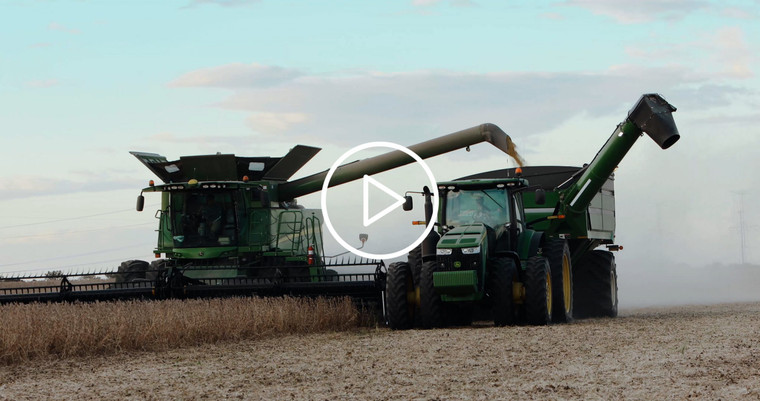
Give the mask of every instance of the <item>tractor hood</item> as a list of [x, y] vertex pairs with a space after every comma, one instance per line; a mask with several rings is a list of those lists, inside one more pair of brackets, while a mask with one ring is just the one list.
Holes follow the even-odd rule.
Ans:
[[438, 242], [437, 247], [440, 248], [467, 248], [479, 246], [486, 239], [487, 230], [486, 226], [480, 222], [476, 224], [463, 225], [446, 232]]

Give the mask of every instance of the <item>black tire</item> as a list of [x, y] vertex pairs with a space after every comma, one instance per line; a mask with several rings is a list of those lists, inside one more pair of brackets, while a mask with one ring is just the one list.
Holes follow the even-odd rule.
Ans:
[[129, 260], [121, 263], [117, 271], [118, 273], [115, 277], [115, 282], [120, 283], [129, 282], [146, 281], [146, 271], [149, 270], [149, 266], [148, 262], [140, 260]]
[[582, 259], [575, 268], [574, 294], [575, 310], [575, 315], [579, 318], [604, 317], [616, 317], [618, 313], [617, 278], [615, 259], [611, 252], [602, 250], [593, 250]]
[[429, 261], [423, 263], [421, 268], [419, 289], [420, 293], [420, 310], [421, 324], [424, 329], [445, 327], [445, 322], [443, 312], [443, 307], [440, 295], [435, 292], [433, 281], [433, 274], [436, 268], [436, 261]]
[[493, 258], [489, 260], [489, 274], [487, 283], [488, 289], [492, 304], [492, 311], [495, 326], [501, 327], [515, 324], [515, 314], [513, 298], [513, 281], [517, 272], [515, 264], [510, 258]]
[[149, 270], [146, 273], [146, 278], [150, 281], [155, 282], [159, 276], [160, 272], [167, 270], [170, 261], [165, 259], [159, 259], [150, 262]]
[[533, 325], [547, 325], [551, 323], [552, 319], [552, 308], [551, 273], [548, 260], [541, 256], [535, 256], [528, 259], [525, 272], [524, 283], [526, 293], [525, 304], [525, 316], [528, 324]]
[[336, 282], [339, 281], [339, 277], [337, 271], [333, 269], [326, 269], [325, 272], [325, 276], [324, 281]]
[[571, 322], [573, 318], [573, 277], [570, 251], [567, 241], [562, 239], [548, 239], [543, 247], [543, 256], [547, 258], [551, 269], [552, 293], [553, 308], [552, 313], [553, 321], [557, 323], [564, 323]]
[[408, 253], [408, 263], [412, 271], [415, 286], [419, 286], [420, 281], [420, 277], [422, 262], [421, 245], [413, 249]]
[[411, 270], [408, 264], [404, 262], [397, 262], [391, 264], [388, 268], [386, 279], [386, 317], [390, 328], [394, 330], [403, 330], [412, 329], [414, 322], [414, 318], [415, 306], [408, 301], [408, 294], [413, 293], [415, 290], [412, 280]]

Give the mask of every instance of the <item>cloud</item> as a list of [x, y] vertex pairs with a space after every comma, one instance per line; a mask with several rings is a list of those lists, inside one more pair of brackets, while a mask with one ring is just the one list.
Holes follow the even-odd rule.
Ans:
[[[266, 74], [261, 71], [292, 71], [281, 68], [254, 64], [252, 68], [240, 65], [232, 69], [222, 66], [187, 73], [174, 82], [172, 86], [188, 86], [191, 81], [201, 86], [233, 89], [230, 95], [215, 106], [235, 110], [249, 111], [246, 123], [261, 135], [275, 135], [284, 142], [310, 137], [323, 142], [352, 143], [368, 138], [381, 138], [408, 144], [410, 133], [426, 137], [465, 128], [486, 122], [496, 123], [509, 133], [532, 135], [547, 131], [578, 114], [587, 113], [589, 117], [625, 112], [642, 93], [659, 92], [675, 103], [695, 98], [709, 89], [711, 102], [727, 102], [728, 97], [741, 90], [727, 85], [705, 86], [705, 78], [684, 67], [672, 66], [651, 68], [622, 65], [598, 72], [539, 73], [535, 72], [466, 73], [435, 70], [389, 73], [366, 71], [343, 75], [317, 76], [299, 75], [293, 79], [282, 79], [281, 74]], [[693, 102], [696, 109], [706, 107], [698, 102]], [[265, 80], [267, 75], [274, 75], [272, 83]], [[284, 75], [294, 77], [294, 72]]]
[[104, 192], [114, 190], [139, 188], [144, 185], [144, 181], [127, 178], [119, 178], [112, 175], [100, 174], [94, 178], [90, 172], [86, 174], [79, 174], [88, 176], [92, 179], [84, 181], [72, 180], [39, 176], [20, 176], [0, 178], [0, 201], [46, 196], [55, 196], [86, 192]]
[[48, 26], [49, 31], [50, 30], [68, 33], [71, 34], [80, 34], [81, 32], [80, 30], [72, 28], [70, 28], [55, 22], [51, 22]]
[[52, 46], [52, 43], [46, 42], [38, 42], [40, 43], [35, 43], [29, 46], [31, 48], [44, 48]]
[[566, 0], [562, 5], [587, 9], [596, 15], [600, 15], [610, 17], [618, 22], [626, 24], [645, 23], [661, 19], [668, 20], [679, 20], [696, 10], [707, 7], [708, 3], [704, 1], [694, 0], [648, 0], [626, 1], [594, 0]]
[[302, 75], [300, 71], [274, 66], [269, 66], [256, 63], [248, 64], [235, 63], [196, 70], [183, 75], [168, 84], [172, 87], [217, 87], [228, 88], [251, 87], [263, 87], [274, 86], [284, 82], [290, 81]]
[[712, 44], [716, 51], [716, 55], [718, 59], [725, 67], [724, 71], [728, 76], [738, 78], [748, 78], [754, 76], [750, 66], [750, 59], [752, 52], [745, 38], [743, 30], [737, 27], [727, 27], [718, 30], [713, 39]]
[[433, 6], [444, 3], [449, 3], [454, 6], [473, 6], [477, 3], [471, 0], [448, 0], [450, 1], [442, 0], [412, 0], [412, 5], [416, 7], [428, 7]]

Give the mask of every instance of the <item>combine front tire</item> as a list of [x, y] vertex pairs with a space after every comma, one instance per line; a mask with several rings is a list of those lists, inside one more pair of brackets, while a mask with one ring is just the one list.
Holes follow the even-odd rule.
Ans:
[[525, 296], [525, 314], [528, 324], [533, 325], [547, 325], [551, 323], [552, 319], [552, 301], [551, 273], [549, 264], [546, 258], [539, 256], [529, 258], [526, 266], [524, 283], [526, 295]]
[[441, 298], [435, 291], [433, 280], [433, 274], [437, 265], [433, 260], [422, 264], [420, 276], [420, 314], [422, 327], [426, 329], [444, 327], [445, 323]]
[[386, 310], [389, 327], [394, 330], [406, 330], [413, 328], [415, 305], [410, 300], [414, 298], [415, 290], [411, 270], [409, 264], [404, 262], [397, 262], [391, 264], [388, 268], [386, 280]]
[[558, 239], [548, 239], [543, 247], [543, 255], [548, 259], [551, 271], [552, 291], [553, 308], [552, 313], [553, 322], [564, 323], [572, 321], [573, 311], [573, 278], [570, 252], [568, 244], [566, 240]]
[[602, 250], [593, 250], [581, 260], [575, 270], [575, 301], [576, 315], [583, 318], [596, 317], [616, 317], [618, 312], [617, 279], [616, 266], [614, 256], [611, 252]]
[[508, 258], [494, 258], [489, 261], [490, 269], [488, 281], [488, 286], [491, 299], [494, 322], [495, 326], [500, 327], [514, 324], [515, 316], [513, 297], [513, 281], [517, 271], [514, 262]]
[[117, 271], [115, 278], [115, 283], [146, 281], [146, 271], [149, 270], [149, 263], [141, 260], [129, 260], [121, 263]]

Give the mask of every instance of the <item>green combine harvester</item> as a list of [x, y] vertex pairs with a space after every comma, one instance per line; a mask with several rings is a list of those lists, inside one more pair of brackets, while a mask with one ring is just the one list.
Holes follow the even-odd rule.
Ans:
[[[163, 182], [153, 183], [143, 189], [137, 201], [138, 212], [144, 208], [145, 194], [160, 196], [161, 208], [155, 213], [158, 220], [158, 237], [154, 261], [126, 260], [118, 268], [84, 272], [5, 277], [0, 284], [0, 303], [72, 300], [101, 300], [131, 298], [158, 299], [213, 296], [255, 295], [348, 296], [378, 304], [382, 302], [386, 274], [383, 262], [353, 257], [338, 259], [324, 256], [321, 210], [305, 208], [297, 204], [297, 198], [321, 190], [327, 174], [323, 172], [291, 181], [291, 177], [321, 149], [299, 144], [283, 157], [241, 157], [230, 154], [188, 156], [172, 161], [158, 154], [131, 152]], [[509, 137], [495, 125], [484, 124], [408, 147], [423, 159], [434, 156], [487, 141], [505, 153], [514, 148]], [[415, 162], [413, 158], [401, 151], [392, 152], [346, 164], [336, 169], [328, 185], [335, 186]], [[348, 268], [363, 267], [367, 274], [342, 273]], [[81, 279], [104, 276], [113, 277], [112, 281]]]
[[[618, 302], [615, 258], [611, 252], [620, 248], [615, 243], [615, 212], [613, 172], [637, 139], [646, 133], [664, 150], [680, 139], [672, 114], [676, 109], [657, 94], [648, 94], [641, 97], [590, 163], [581, 168], [549, 166], [497, 170], [439, 183], [435, 192], [423, 187], [426, 222], [431, 223], [434, 198], [440, 203], [434, 229], [418, 249], [410, 252], [407, 262], [395, 262], [388, 267], [386, 287], [386, 313], [389, 326], [394, 329], [407, 329], [417, 326], [428, 328], [470, 324], [474, 317], [492, 319], [497, 326], [525, 323], [535, 325], [569, 321], [575, 317], [616, 316]], [[409, 195], [404, 209], [411, 209], [412, 201]]]

